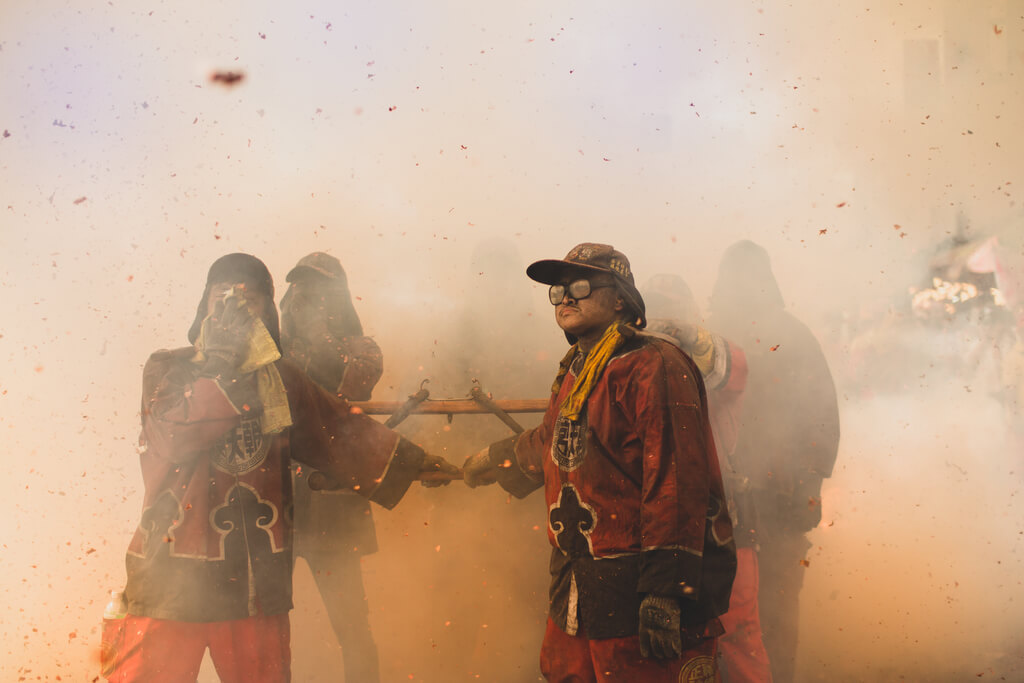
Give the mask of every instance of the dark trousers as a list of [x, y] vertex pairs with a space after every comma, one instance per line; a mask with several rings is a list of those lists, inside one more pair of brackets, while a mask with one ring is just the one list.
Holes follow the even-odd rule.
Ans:
[[369, 623], [369, 609], [360, 566], [360, 555], [349, 552], [336, 553], [317, 552], [304, 555], [312, 573], [343, 655], [345, 683], [380, 683], [378, 652]]
[[549, 683], [661, 683], [721, 683], [716, 663], [717, 638], [706, 638], [676, 659], [664, 659], [644, 658], [641, 653], [638, 635], [592, 640], [580, 635], [572, 636], [564, 634], [549, 617], [540, 658], [542, 672]]
[[767, 651], [774, 683], [794, 683], [799, 620], [799, 595], [807, 568], [802, 563], [811, 544], [802, 533], [790, 532], [773, 532], [762, 534], [761, 552], [758, 557], [759, 573], [759, 611], [764, 644]]

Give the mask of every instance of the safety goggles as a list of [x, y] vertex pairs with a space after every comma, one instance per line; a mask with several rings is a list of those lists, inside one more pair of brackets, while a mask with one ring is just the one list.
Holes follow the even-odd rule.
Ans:
[[606, 287], [612, 287], [612, 284], [593, 284], [587, 279], [580, 279], [567, 284], [555, 284], [550, 286], [549, 291], [549, 300], [553, 306], [561, 303], [566, 294], [572, 299], [577, 300], [583, 299], [589, 297], [594, 290]]

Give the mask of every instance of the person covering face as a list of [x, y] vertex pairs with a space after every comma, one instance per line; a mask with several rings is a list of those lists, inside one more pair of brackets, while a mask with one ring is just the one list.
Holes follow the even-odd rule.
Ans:
[[272, 280], [264, 264], [249, 254], [229, 254], [213, 263], [189, 333], [190, 347], [153, 353], [144, 368], [141, 412], [140, 461], [145, 489], [141, 519], [127, 550], [126, 625], [107, 665], [110, 681], [194, 681], [207, 647], [222, 681], [284, 682], [290, 679], [288, 612], [291, 608], [291, 481], [288, 468], [292, 456], [333, 476], [341, 485], [390, 509], [422, 470], [455, 469], [365, 415], [352, 411], [345, 401], [319, 387], [291, 363], [281, 360]]
[[698, 367], [676, 345], [642, 331], [646, 323], [645, 307], [626, 256], [609, 245], [586, 243], [575, 246], [564, 259], [536, 261], [527, 270], [528, 277], [548, 285], [557, 323], [572, 346], [560, 364], [542, 425], [500, 442], [467, 459], [464, 468], [467, 485], [476, 486], [496, 482], [520, 498], [541, 487], [545, 490], [548, 536], [552, 546], [549, 620], [541, 653], [541, 670], [549, 681], [641, 680], [646, 681], [716, 681], [715, 649], [735, 570], [735, 546], [708, 418], [705, 390]]

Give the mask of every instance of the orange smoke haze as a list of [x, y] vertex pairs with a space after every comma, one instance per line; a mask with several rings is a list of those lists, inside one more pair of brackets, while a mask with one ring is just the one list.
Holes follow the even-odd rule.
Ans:
[[[124, 584], [124, 552], [143, 500], [136, 448], [141, 367], [152, 350], [183, 346], [211, 261], [230, 251], [250, 252], [266, 261], [283, 295], [285, 272], [310, 250], [329, 251], [343, 262], [363, 325], [384, 350], [385, 372], [373, 399], [403, 400], [427, 378], [434, 398], [464, 398], [474, 377], [497, 398], [544, 398], [565, 347], [543, 290], [522, 273], [534, 259], [560, 257], [579, 241], [609, 242], [628, 255], [640, 282], [660, 271], [682, 274], [705, 304], [724, 248], [742, 238], [767, 248], [788, 307], [821, 338], [838, 384], [843, 434], [835, 474], [825, 482], [822, 522], [806, 561], [798, 671], [805, 681], [1022, 679], [1022, 450], [996, 397], [999, 347], [980, 323], [921, 329], [899, 314], [911, 287], [928, 283], [928, 262], [950, 238], [1022, 231], [1024, 16], [1009, 0], [881, 3], [764, 2], [688, 3], [398, 2], [102, 3], [8, 0], [0, 11], [0, 359], [0, 430], [6, 452], [0, 561], [0, 680], [89, 681], [96, 676], [100, 618], [109, 591]], [[540, 496], [512, 501], [496, 487], [473, 491], [458, 483], [437, 490], [414, 487], [394, 511], [374, 510], [380, 550], [362, 561], [384, 681], [535, 681], [546, 606], [546, 521]], [[342, 660], [306, 566], [298, 564], [292, 621], [295, 681], [338, 681]], [[509, 431], [494, 418], [415, 416], [399, 430], [456, 463]], [[859, 364], [859, 348], [887, 348], [887, 363]], [[217, 680], [207, 660], [200, 683]]]

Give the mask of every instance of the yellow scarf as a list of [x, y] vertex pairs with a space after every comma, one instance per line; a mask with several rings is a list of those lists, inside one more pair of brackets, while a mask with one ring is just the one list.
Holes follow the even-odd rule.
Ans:
[[[607, 364], [616, 351], [622, 346], [626, 339], [619, 328], [624, 324], [620, 321], [615, 321], [606, 330], [601, 338], [586, 356], [581, 370], [572, 389], [560, 408], [560, 415], [572, 421], [578, 420], [588, 398]], [[578, 350], [578, 343], [573, 345], [560, 363], [559, 372], [552, 388], [553, 392], [559, 391], [562, 382]]]
[[[285, 388], [283, 382], [274, 362], [282, 357], [273, 338], [261, 320], [256, 317], [249, 336], [247, 350], [243, 361], [239, 368], [239, 374], [255, 373], [257, 392], [263, 407], [261, 425], [263, 434], [274, 434], [292, 425], [292, 421]], [[195, 346], [197, 351], [191, 362], [199, 364], [205, 363], [204, 342], [208, 319], [203, 321]]]

